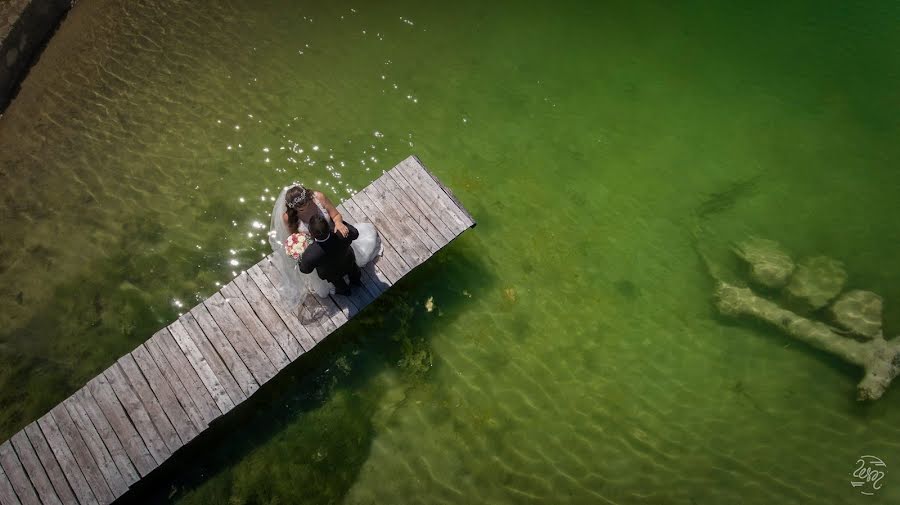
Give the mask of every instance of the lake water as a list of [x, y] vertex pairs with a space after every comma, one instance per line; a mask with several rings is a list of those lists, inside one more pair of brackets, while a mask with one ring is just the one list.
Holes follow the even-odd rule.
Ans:
[[[133, 503], [479, 503], [756, 504], [900, 502], [900, 386], [869, 405], [853, 401], [860, 371], [760, 324], [717, 317], [711, 302], [713, 284], [695, 250], [698, 244], [723, 253], [733, 241], [756, 235], [778, 240], [798, 258], [822, 254], [844, 261], [851, 287], [874, 290], [885, 298], [885, 335], [900, 334], [900, 119], [900, 6], [895, 2], [607, 2], [382, 2], [93, 0], [78, 3], [0, 121], [0, 438], [5, 439], [264, 254], [272, 195], [292, 179], [306, 182], [338, 201], [413, 153], [457, 193], [479, 224], [415, 272], [318, 349], [287, 370], [244, 408], [129, 496]], [[876, 497], [863, 496], [848, 483], [861, 455], [882, 457], [888, 470]]]

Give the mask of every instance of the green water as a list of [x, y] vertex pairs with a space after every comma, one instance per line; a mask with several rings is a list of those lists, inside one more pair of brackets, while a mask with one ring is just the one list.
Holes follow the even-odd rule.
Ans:
[[[340, 200], [410, 154], [417, 154], [462, 200], [480, 224], [407, 278], [315, 352], [299, 361], [224, 424], [129, 496], [132, 503], [553, 503], [684, 504], [897, 503], [900, 497], [900, 386], [870, 405], [853, 401], [859, 370], [754, 323], [717, 317], [710, 302], [713, 285], [693, 248], [696, 227], [713, 250], [752, 234], [779, 240], [798, 257], [825, 254], [845, 262], [851, 287], [874, 290], [885, 298], [885, 335], [900, 334], [900, 198], [900, 7], [894, 2], [759, 2], [744, 7], [721, 2], [327, 2], [272, 0], [249, 2], [92, 0], [78, 3], [0, 121], [0, 438], [5, 439], [268, 251], [262, 240], [275, 190], [297, 178]], [[862, 496], [848, 484], [858, 456], [873, 454], [887, 462], [887, 475], [876, 497]]]

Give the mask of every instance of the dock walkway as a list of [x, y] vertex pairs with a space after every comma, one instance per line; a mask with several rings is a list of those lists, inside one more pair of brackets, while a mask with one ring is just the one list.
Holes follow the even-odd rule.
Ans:
[[371, 222], [381, 235], [384, 253], [363, 270], [363, 289], [356, 288], [350, 296], [308, 297], [299, 311], [282, 305], [276, 291], [281, 280], [269, 255], [222, 288], [130, 352], [61, 403], [0, 445], [0, 505], [65, 504], [110, 504], [219, 419], [248, 398], [275, 375], [328, 336], [405, 275], [476, 223], [451, 192], [412, 155], [337, 207], [350, 223]]

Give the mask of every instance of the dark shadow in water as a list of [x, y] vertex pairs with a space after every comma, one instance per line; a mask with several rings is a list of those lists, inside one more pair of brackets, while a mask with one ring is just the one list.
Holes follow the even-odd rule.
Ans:
[[[217, 421], [201, 435], [127, 493], [118, 504], [170, 503], [211, 479], [224, 478], [190, 497], [190, 502], [226, 501], [232, 497], [243, 503], [269, 502], [273, 499], [293, 503], [338, 503], [355, 481], [369, 453], [373, 432], [372, 419], [383, 393], [371, 384], [371, 379], [387, 367], [400, 368], [412, 387], [425, 379], [431, 362], [430, 338], [460, 315], [472, 301], [462, 291], [477, 292], [491, 288], [497, 281], [479, 257], [459, 245], [444, 250], [407, 276], [350, 322], [300, 358], [233, 411]], [[284, 496], [284, 491], [271, 491], [277, 484], [261, 481], [252, 486], [235, 486], [236, 475], [228, 475], [255, 451], [265, 452], [263, 461], [274, 468], [261, 472], [275, 478], [293, 478], [294, 496]], [[440, 318], [428, 313], [424, 303], [430, 296], [439, 301]], [[268, 447], [282, 444], [289, 446], [292, 461], [278, 461], [276, 455], [285, 453], [277, 447], [266, 453]]]

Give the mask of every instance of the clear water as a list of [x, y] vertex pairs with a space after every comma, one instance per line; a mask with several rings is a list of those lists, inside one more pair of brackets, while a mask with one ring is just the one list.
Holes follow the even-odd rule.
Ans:
[[[710, 303], [712, 284], [694, 250], [696, 226], [712, 249], [754, 233], [781, 241], [798, 257], [822, 253], [845, 261], [851, 286], [875, 290], [885, 298], [887, 335], [900, 334], [900, 228], [900, 141], [900, 7], [894, 2], [677, 2], [320, 2], [277, 0], [247, 2], [98, 0], [78, 3], [0, 121], [0, 436], [6, 438], [267, 251], [261, 240], [274, 189], [297, 178], [340, 198], [414, 152], [465, 202], [480, 224], [409, 277], [317, 351], [298, 362], [238, 413], [130, 496], [134, 503], [633, 503], [678, 504], [897, 503], [900, 499], [900, 387], [872, 405], [853, 402], [859, 371], [757, 324], [718, 318]], [[857, 458], [866, 453], [884, 458], [889, 472], [876, 498], [862, 496], [848, 484]]]

